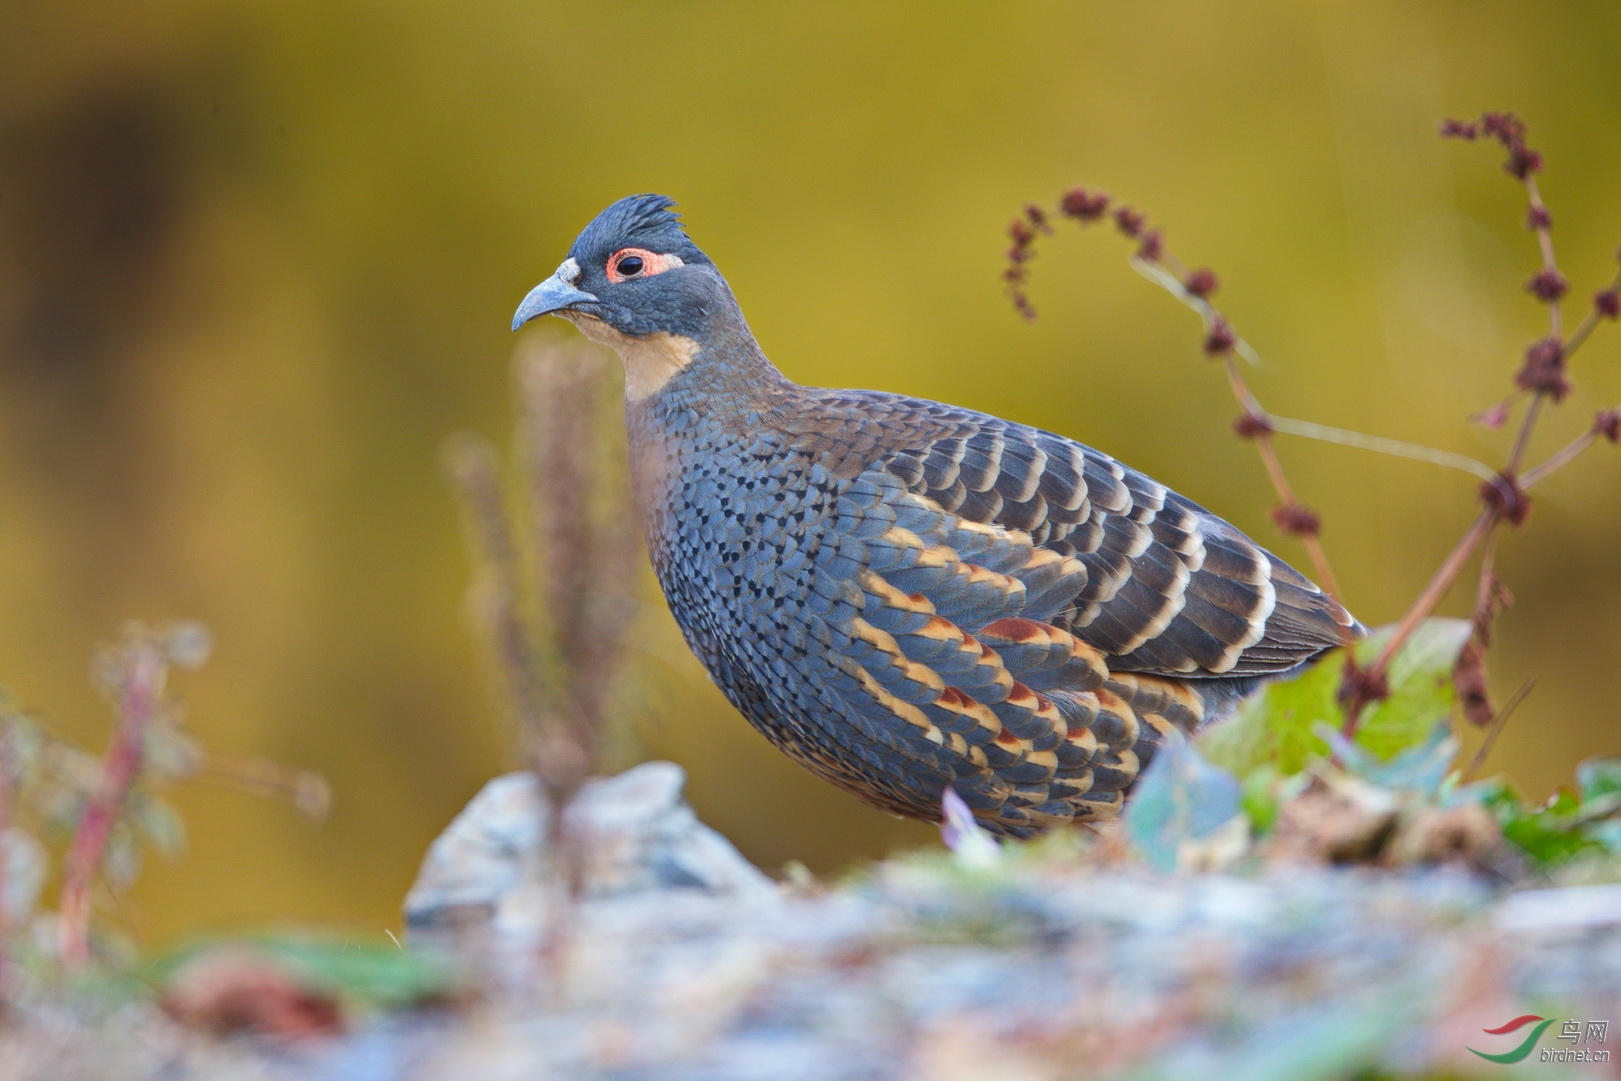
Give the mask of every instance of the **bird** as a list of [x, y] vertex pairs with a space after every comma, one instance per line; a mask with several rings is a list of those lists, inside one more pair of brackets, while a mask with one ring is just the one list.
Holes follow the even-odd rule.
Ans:
[[585, 227], [554, 274], [525, 295], [511, 323], [514, 331], [543, 314], [561, 317], [623, 360], [631, 484], [654, 572], [687, 643], [736, 710], [783, 752], [811, 772], [890, 813], [938, 823], [949, 788], [992, 835], [1019, 838], [1115, 816], [1156, 751], [1226, 714], [1262, 681], [1293, 672], [1366, 632], [1333, 597], [1219, 517], [1107, 454], [1061, 435], [952, 405], [880, 391], [813, 388], [794, 383], [766, 358], [724, 277], [690, 238], [670, 198], [646, 193], [616, 200]]

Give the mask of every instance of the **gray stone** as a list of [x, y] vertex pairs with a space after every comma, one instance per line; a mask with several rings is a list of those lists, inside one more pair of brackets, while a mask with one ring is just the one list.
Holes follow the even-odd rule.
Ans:
[[[567, 812], [569, 829], [584, 853], [583, 901], [675, 890], [722, 896], [774, 896], [777, 887], [720, 834], [703, 824], [683, 798], [685, 772], [672, 762], [646, 762], [614, 777], [594, 779], [584, 786]], [[404, 906], [407, 928], [414, 933], [460, 932], [485, 926], [519, 939], [539, 930], [547, 906], [546, 897], [558, 885], [548, 842], [551, 813], [532, 773], [506, 774], [487, 783], [430, 848]]]

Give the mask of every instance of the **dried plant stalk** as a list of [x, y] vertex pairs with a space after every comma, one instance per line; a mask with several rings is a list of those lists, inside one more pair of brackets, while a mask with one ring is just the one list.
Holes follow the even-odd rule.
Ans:
[[144, 741], [161, 699], [168, 660], [154, 642], [136, 640], [128, 649], [122, 681], [117, 727], [96, 788], [78, 824], [64, 867], [60, 911], [60, 948], [64, 960], [72, 966], [88, 963], [93, 888], [115, 823], [142, 766]]
[[[505, 691], [526, 755], [546, 791], [555, 831], [563, 828], [563, 810], [586, 778], [599, 766], [612, 711], [612, 692], [621, 668], [636, 604], [633, 589], [639, 544], [623, 464], [611, 463], [606, 412], [614, 383], [612, 359], [589, 345], [534, 336], [526, 339], [516, 363], [521, 409], [517, 458], [522, 476], [508, 488], [495, 448], [479, 437], [461, 436], [447, 444], [444, 464], [462, 503], [478, 571], [472, 595], [475, 615], [493, 646]], [[522, 515], [508, 511], [515, 498], [525, 504]]]
[[6, 844], [13, 817], [13, 786], [14, 764], [12, 726], [0, 701], [0, 1024], [4, 1023], [10, 997], [9, 977], [12, 936], [8, 877], [11, 859]]
[[[589, 842], [566, 813], [579, 788], [600, 767], [612, 717], [612, 692], [621, 668], [634, 615], [638, 538], [622, 450], [612, 454], [606, 413], [616, 365], [603, 352], [586, 344], [529, 334], [520, 348], [515, 367], [521, 407], [516, 458], [520, 475], [508, 486], [495, 448], [482, 438], [464, 435], [450, 441], [444, 453], [445, 468], [462, 504], [476, 566], [471, 605], [492, 650], [522, 747], [550, 808], [546, 858], [561, 887], [562, 903], [552, 907], [538, 951], [544, 989], [558, 996], [565, 986], [574, 931], [574, 904], [584, 891]], [[523, 513], [509, 513], [510, 499], [523, 502]]]
[[523, 412], [520, 427], [521, 453], [536, 550], [531, 553], [536, 565], [542, 631], [549, 635], [565, 712], [587, 761], [595, 766], [609, 721], [610, 693], [621, 665], [635, 604], [633, 588], [639, 545], [623, 467], [615, 468], [609, 459], [610, 432], [618, 430], [605, 417], [615, 388], [615, 360], [585, 343], [543, 342], [519, 355], [518, 376]]
[[1138, 244], [1131, 265], [1199, 314], [1204, 325], [1204, 355], [1221, 361], [1231, 390], [1243, 411], [1232, 427], [1240, 437], [1253, 440], [1280, 501], [1271, 514], [1280, 532], [1301, 538], [1322, 586], [1340, 600], [1338, 585], [1320, 542], [1321, 519], [1297, 499], [1272, 442], [1273, 433], [1282, 432], [1445, 465], [1480, 476], [1481, 511], [1405, 614], [1374, 660], [1364, 668], [1347, 652], [1341, 690], [1349, 736], [1366, 706], [1386, 696], [1389, 665], [1416, 628], [1435, 611], [1477, 551], [1482, 551], [1474, 616], [1475, 636], [1461, 656], [1455, 678], [1470, 704], [1469, 720], [1497, 731], [1501, 725], [1488, 700], [1485, 660], [1494, 620], [1507, 598], [1493, 571], [1493, 543], [1500, 524], [1521, 525], [1530, 507], [1528, 488], [1567, 464], [1599, 440], [1621, 442], [1621, 406], [1599, 412], [1590, 429], [1534, 467], [1521, 470], [1544, 404], [1558, 405], [1570, 391], [1567, 363], [1601, 321], [1621, 318], [1621, 271], [1592, 297], [1592, 307], [1575, 331], [1564, 337], [1561, 304], [1570, 284], [1559, 270], [1552, 241], [1552, 217], [1541, 196], [1536, 178], [1543, 158], [1525, 143], [1525, 124], [1509, 113], [1486, 113], [1477, 121], [1446, 120], [1440, 131], [1445, 137], [1494, 139], [1507, 152], [1503, 168], [1524, 186], [1528, 202], [1527, 223], [1536, 235], [1541, 266], [1526, 283], [1526, 290], [1548, 307], [1549, 333], [1527, 348], [1523, 366], [1515, 376], [1516, 394], [1478, 417], [1494, 427], [1504, 423], [1522, 394], [1530, 398], [1502, 470], [1450, 452], [1273, 416], [1264, 409], [1244, 381], [1236, 359], [1258, 360], [1256, 353], [1209, 300], [1219, 283], [1210, 269], [1188, 270], [1169, 250], [1159, 229], [1150, 229], [1146, 215], [1099, 192], [1077, 187], [1064, 195], [1053, 212], [1031, 204], [1012, 222], [1004, 281], [1015, 308], [1028, 319], [1037, 314], [1025, 291], [1038, 237], [1050, 235], [1055, 216], [1084, 225], [1111, 219], [1118, 230]]

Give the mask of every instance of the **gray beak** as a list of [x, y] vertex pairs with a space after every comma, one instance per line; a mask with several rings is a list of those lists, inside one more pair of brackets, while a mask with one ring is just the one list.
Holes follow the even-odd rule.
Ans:
[[565, 276], [577, 278], [579, 272], [570, 259], [556, 274], [531, 290], [519, 305], [512, 322], [512, 330], [516, 331], [526, 323], [540, 316], [576, 307], [584, 303], [598, 301], [596, 296], [577, 288], [565, 280]]

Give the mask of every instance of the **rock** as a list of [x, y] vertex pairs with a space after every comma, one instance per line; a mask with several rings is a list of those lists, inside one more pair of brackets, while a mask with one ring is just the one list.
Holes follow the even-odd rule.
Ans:
[[408, 930], [474, 925], [489, 922], [502, 899], [517, 885], [537, 850], [547, 814], [538, 798], [534, 776], [526, 773], [514, 773], [490, 780], [431, 845], [403, 907]]
[[[186, 1028], [152, 1009], [117, 1012], [89, 1033], [36, 996], [26, 1023], [0, 1026], [0, 1076], [31, 1080], [308, 1081], [572, 1078], [582, 1081], [864, 1081], [884, 1079], [1267, 1078], [1475, 1076], [1476, 1051], [1504, 1052], [1523, 1036], [1482, 1033], [1532, 1009], [1582, 1023], [1613, 1020], [1621, 995], [1621, 884], [1504, 892], [1501, 879], [1451, 865], [1331, 865], [1325, 853], [1368, 850], [1367, 836], [1389, 828], [1385, 809], [1356, 790], [1326, 789], [1313, 798], [1351, 801], [1371, 827], [1340, 834], [1303, 817], [1298, 836], [1323, 842], [1305, 861], [1239, 860], [1228, 873], [1157, 873], [1120, 856], [1105, 836], [1078, 834], [1004, 851], [994, 863], [969, 866], [931, 850], [880, 861], [841, 881], [778, 889], [698, 820], [681, 798], [681, 771], [655, 762], [589, 786], [576, 805], [588, 879], [577, 904], [559, 907], [559, 884], [543, 846], [547, 823], [532, 780], [520, 774], [492, 781], [434, 845], [409, 903], [413, 939], [445, 940], [482, 967], [444, 1009], [397, 1009], [381, 1017], [353, 1009], [344, 1033], [301, 1041], [199, 1040], [197, 1030], [298, 1031], [303, 1019], [253, 967], [223, 964], [191, 974], [190, 999], [165, 1003]], [[1421, 832], [1451, 850], [1475, 833], [1438, 820]]]
[[[701, 822], [682, 796], [685, 772], [672, 762], [646, 762], [614, 777], [587, 782], [568, 811], [569, 826], [585, 854], [583, 901], [658, 891], [690, 891], [723, 896], [775, 894], [776, 885], [742, 856], [724, 837]], [[414, 934], [458, 934], [485, 927], [520, 937], [534, 930], [546, 895], [558, 882], [547, 847], [550, 813], [532, 773], [506, 774], [487, 783], [430, 848], [404, 906], [407, 928]]]

